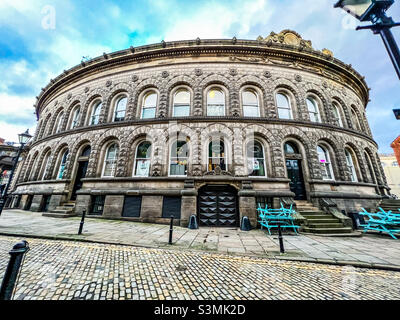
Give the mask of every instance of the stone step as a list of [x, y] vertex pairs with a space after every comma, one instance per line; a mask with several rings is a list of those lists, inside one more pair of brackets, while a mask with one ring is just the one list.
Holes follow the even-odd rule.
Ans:
[[73, 211], [74, 208], [70, 207], [63, 206], [60, 206], [56, 207], [56, 210], [66, 210]]
[[51, 212], [51, 213], [64, 214], [70, 214], [74, 212], [71, 210], [56, 209], [52, 211]]
[[73, 213], [62, 213], [50, 212], [46, 212], [48, 213], [44, 213], [41, 215], [45, 217], [60, 218], [67, 218], [74, 217], [77, 215]]
[[299, 211], [299, 212], [301, 215], [306, 216], [311, 215], [309, 216], [319, 215], [332, 216], [325, 213], [326, 212], [318, 211]]
[[326, 223], [330, 224], [331, 223], [340, 223], [340, 220], [335, 218], [325, 218], [321, 219], [309, 219], [310, 222], [315, 223], [322, 223], [322, 224]]
[[323, 214], [304, 214], [300, 213], [304, 218], [309, 219], [329, 219], [333, 217], [331, 215]]
[[343, 228], [343, 224], [339, 222], [340, 223], [316, 223], [312, 222], [308, 224], [308, 227], [313, 228]]
[[318, 234], [345, 234], [352, 233], [353, 229], [349, 227], [333, 228], [317, 228], [307, 227], [303, 227], [303, 231], [306, 232]]
[[300, 212], [305, 211], [312, 211], [310, 212], [320, 211], [320, 209], [312, 207], [297, 207], [296, 210]]

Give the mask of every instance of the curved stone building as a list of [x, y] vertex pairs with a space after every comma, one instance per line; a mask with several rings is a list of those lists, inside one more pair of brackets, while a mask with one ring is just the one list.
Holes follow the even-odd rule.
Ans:
[[14, 206], [35, 211], [74, 211], [79, 214], [83, 211], [106, 218], [165, 223], [173, 214], [184, 227], [192, 214], [197, 216], [201, 225], [237, 226], [242, 216], [249, 216], [252, 223], [256, 223], [256, 203], [274, 205], [303, 201], [312, 202], [314, 206], [336, 206], [340, 210], [352, 211], [360, 207], [373, 208], [389, 190], [366, 117], [365, 109], [369, 99], [369, 90], [364, 80], [352, 67], [336, 59], [329, 50], [318, 51], [294, 31], [286, 30], [257, 40], [203, 40], [164, 42], [103, 55], [66, 71], [43, 88], [35, 105], [38, 122], [37, 131], [19, 171], [14, 193]]

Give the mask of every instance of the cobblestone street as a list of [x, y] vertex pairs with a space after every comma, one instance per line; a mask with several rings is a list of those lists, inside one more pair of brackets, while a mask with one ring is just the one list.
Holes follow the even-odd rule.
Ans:
[[[138, 248], [127, 246], [33, 239], [27, 239], [31, 248], [26, 257], [14, 297], [17, 300], [67, 300], [76, 299], [93, 300], [158, 299], [162, 300], [191, 299], [221, 300], [228, 299], [273, 300], [290, 299], [400, 299], [400, 272], [367, 269], [348, 266], [336, 266], [250, 257], [229, 256], [220, 254], [158, 249]], [[9, 257], [8, 252], [16, 242], [22, 239], [0, 236], [0, 271], [3, 276]]]
[[[388, 236], [369, 233], [360, 237], [327, 237], [310, 234], [292, 235], [284, 234], [285, 255], [279, 255], [279, 242], [277, 236], [270, 236], [264, 231], [255, 229], [248, 232], [230, 228], [201, 228], [197, 230], [189, 230], [188, 228], [174, 227], [173, 240], [173, 248], [179, 250], [202, 251], [224, 254], [268, 257], [291, 260], [296, 259], [316, 262], [345, 263], [357, 266], [376, 267], [394, 267], [400, 270], [400, 247], [397, 241]], [[81, 219], [78, 217], [66, 219], [60, 219], [44, 217], [39, 213], [16, 210], [8, 210], [3, 212], [0, 221], [0, 234], [22, 237], [48, 237], [59, 240], [74, 240], [121, 244], [154, 248], [168, 248], [169, 226], [125, 221], [118, 221], [90, 218], [86, 219], [83, 234], [79, 237], [77, 233]]]

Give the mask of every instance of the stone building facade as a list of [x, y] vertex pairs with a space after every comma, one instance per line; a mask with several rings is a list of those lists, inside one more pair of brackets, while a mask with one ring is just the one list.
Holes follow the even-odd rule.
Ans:
[[173, 214], [182, 225], [187, 225], [190, 215], [197, 215], [200, 225], [234, 226], [239, 224], [241, 216], [248, 216], [256, 224], [256, 203], [277, 205], [303, 199], [320, 206], [323, 198], [343, 210], [350, 211], [361, 206], [372, 209], [389, 190], [365, 114], [370, 92], [363, 78], [350, 66], [336, 59], [329, 50], [318, 51], [294, 31], [286, 30], [257, 40], [202, 40], [167, 42], [119, 51], [93, 59], [64, 72], [42, 89], [35, 106], [38, 118], [38, 125], [34, 140], [20, 167], [14, 193], [14, 206], [35, 211], [52, 210], [65, 204], [73, 206], [76, 213], [88, 212], [106, 218], [165, 223]]

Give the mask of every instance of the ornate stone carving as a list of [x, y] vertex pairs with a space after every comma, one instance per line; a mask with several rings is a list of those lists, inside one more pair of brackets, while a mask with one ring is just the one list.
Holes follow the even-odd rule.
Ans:
[[203, 74], [203, 73], [202, 69], [197, 68], [196, 70], [195, 68], [195, 75], [198, 76], [202, 76]]
[[238, 71], [236, 69], [232, 68], [229, 70], [229, 74], [232, 76], [234, 76], [238, 75]]
[[304, 47], [312, 49], [312, 42], [307, 40], [302, 39], [302, 38], [297, 32], [290, 30], [283, 30], [278, 34], [271, 32], [269, 36], [264, 39], [265, 42], [285, 44], [297, 47]]
[[163, 79], [164, 78], [168, 78], [169, 76], [169, 72], [167, 71], [163, 71], [162, 74]]
[[232, 173], [231, 173], [227, 171], [222, 170], [220, 167], [220, 166], [217, 165], [214, 170], [206, 172], [205, 175], [208, 176], [219, 176], [221, 175], [232, 176]]

